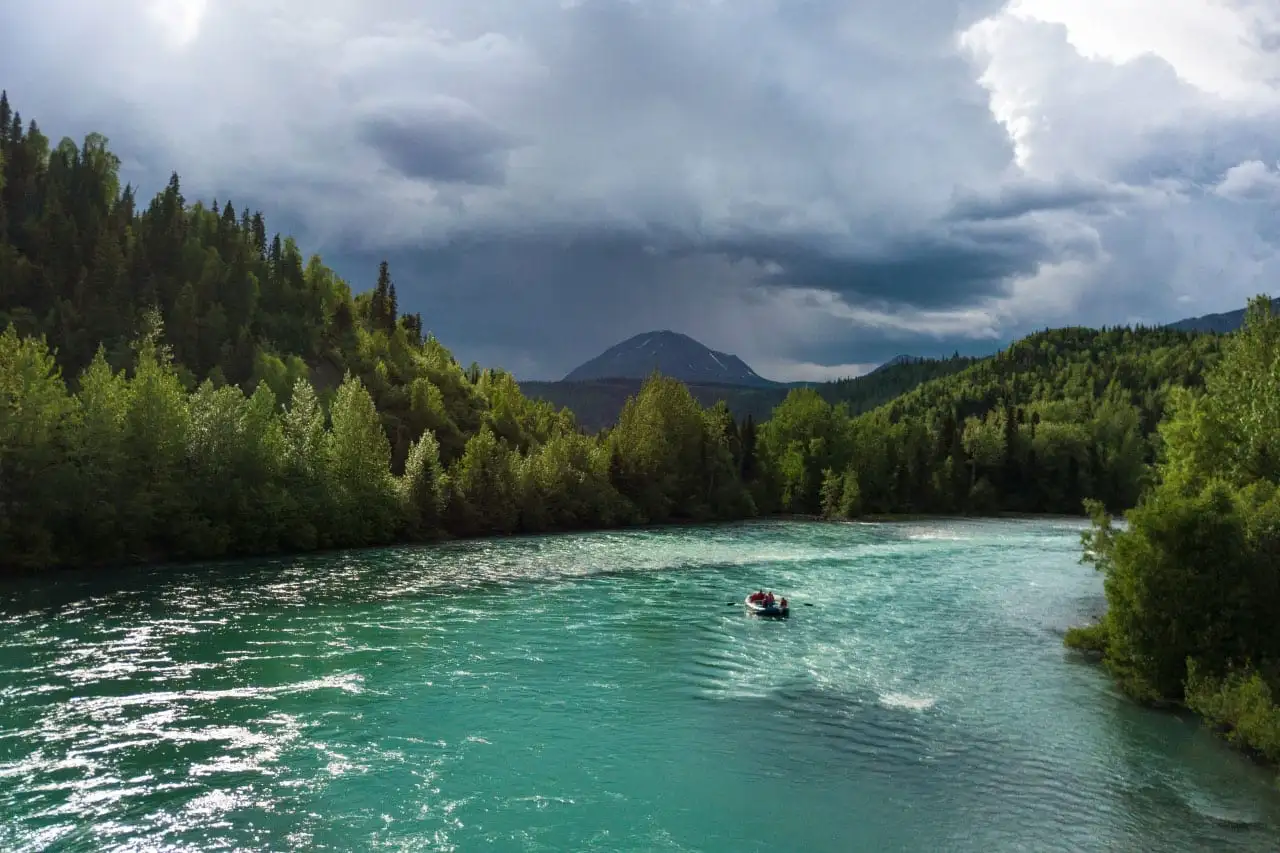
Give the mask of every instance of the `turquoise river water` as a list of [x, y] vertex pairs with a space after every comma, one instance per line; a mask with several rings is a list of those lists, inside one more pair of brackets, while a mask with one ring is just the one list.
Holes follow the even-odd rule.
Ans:
[[[1280, 797], [1273, 774], [1249, 764], [1189, 719], [1139, 710], [1118, 697], [1102, 672], [1062, 650], [1061, 632], [1102, 607], [1100, 577], [1078, 561], [1080, 524], [1054, 521], [940, 521], [874, 525], [773, 522], [465, 543], [28, 582], [0, 586], [0, 851], [678, 850], [683, 851], [1274, 851], [1280, 848]], [[741, 596], [761, 585], [786, 593], [795, 604], [789, 622], [746, 616]]]

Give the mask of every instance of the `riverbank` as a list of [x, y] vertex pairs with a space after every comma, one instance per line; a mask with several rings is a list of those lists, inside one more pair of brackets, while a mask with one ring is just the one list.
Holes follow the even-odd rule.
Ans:
[[[1248, 668], [1219, 679], [1200, 675], [1192, 663], [1184, 688], [1184, 697], [1180, 700], [1161, 697], [1128, 696], [1138, 705], [1157, 712], [1191, 715], [1207, 728], [1255, 762], [1280, 772], [1280, 704], [1276, 703], [1272, 682], [1254, 669]], [[1107, 640], [1104, 614], [1094, 622], [1069, 629], [1064, 636], [1063, 645], [1090, 663], [1105, 670], [1123, 690], [1124, 681], [1120, 674], [1112, 671], [1106, 662]]]
[[791, 521], [833, 523], [902, 523], [975, 519], [1043, 521], [1083, 521], [1083, 516], [1023, 513], [997, 513], [981, 515], [955, 514], [867, 514], [848, 519], [833, 519], [814, 514], [791, 513], [772, 514], [724, 519], [703, 519], [681, 518], [664, 520], [660, 522], [503, 533], [495, 532], [471, 536], [456, 536], [443, 532], [427, 538], [401, 538], [354, 547], [341, 547], [237, 552], [216, 557], [179, 558], [161, 554], [76, 565], [65, 565], [36, 568], [7, 565], [0, 561], [0, 577], [24, 578], [84, 572], [91, 573], [163, 565], [191, 565], [228, 560], [265, 559], [286, 559], [311, 555], [324, 555], [387, 548], [425, 546], [456, 542], [515, 539], [550, 535], [705, 526], [722, 526], [754, 521]]
[[995, 512], [980, 514], [968, 514], [964, 513], [942, 514], [937, 513], [865, 514], [849, 519], [829, 519], [819, 516], [807, 516], [815, 520], [854, 521], [880, 523], [903, 522], [918, 522], [934, 520], [974, 519], [1045, 521], [1088, 521], [1088, 517], [1082, 513], [1078, 514], [1010, 512]]
[[[1153, 712], [1189, 716], [1258, 765], [1280, 773], [1280, 706], [1273, 699], [1274, 693], [1269, 682], [1254, 670], [1221, 679], [1189, 677], [1185, 697], [1181, 700], [1127, 697], [1136, 704]], [[1108, 671], [1103, 653], [1094, 642], [1079, 639], [1070, 629], [1064, 639], [1064, 645], [1092, 665]], [[1097, 625], [1081, 626], [1086, 634], [1097, 630]], [[1117, 683], [1122, 681], [1113, 673], [1107, 672]], [[1280, 787], [1280, 774], [1276, 780]]]

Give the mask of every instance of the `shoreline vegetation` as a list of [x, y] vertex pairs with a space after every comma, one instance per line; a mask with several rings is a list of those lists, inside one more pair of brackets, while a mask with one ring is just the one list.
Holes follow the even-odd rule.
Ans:
[[[1269, 627], [1267, 609], [1278, 600], [1275, 560], [1280, 548], [1280, 401], [1276, 322], [1254, 303], [1244, 331], [1223, 335], [1140, 327], [1040, 331], [983, 360], [885, 367], [860, 391], [861, 378], [791, 391], [760, 423], [721, 401], [705, 407], [677, 380], [653, 375], [626, 402], [614, 425], [588, 433], [569, 410], [526, 397], [510, 373], [457, 362], [418, 313], [403, 314], [385, 261], [361, 293], [290, 238], [269, 232], [262, 212], [185, 200], [177, 174], [143, 207], [101, 134], [51, 145], [34, 121], [25, 123], [0, 92], [0, 569], [28, 572], [286, 554], [496, 535], [736, 520], [779, 515], [859, 520], [999, 516], [1071, 516], [1086, 505], [1094, 525], [1084, 545], [1105, 575], [1109, 610], [1101, 624], [1069, 633], [1070, 646], [1095, 651], [1130, 694], [1142, 701], [1181, 701], [1265, 756], [1280, 757], [1280, 712], [1273, 703], [1280, 632]], [[1116, 531], [1109, 518], [1130, 509], [1128, 530]], [[865, 412], [856, 401], [881, 397], [889, 400]]]
[[1206, 373], [1203, 392], [1178, 389], [1159, 431], [1162, 455], [1136, 506], [1125, 514], [1127, 529], [1116, 529], [1112, 514], [1095, 500], [1086, 502], [1093, 526], [1082, 534], [1083, 558], [1103, 573], [1108, 609], [1098, 622], [1069, 630], [1064, 644], [1099, 658], [1127, 695], [1153, 707], [1189, 709], [1243, 751], [1274, 766], [1280, 761], [1280, 627], [1274, 618], [1280, 599], [1280, 356], [1280, 321], [1269, 298], [1259, 297], [1249, 303], [1242, 329], [1227, 339], [1221, 361]]
[[740, 518], [703, 520], [688, 518], [676, 518], [660, 521], [554, 531], [515, 531], [507, 533], [482, 533], [469, 536], [451, 536], [444, 532], [430, 540], [399, 540], [383, 544], [329, 547], [295, 551], [280, 551], [264, 554], [246, 554], [159, 560], [127, 560], [109, 564], [89, 564], [48, 567], [8, 567], [0, 573], [0, 580], [30, 581], [34, 579], [73, 577], [84, 573], [93, 574], [106, 569], [159, 569], [171, 566], [185, 568], [227, 561], [251, 560], [258, 558], [276, 560], [398, 548], [428, 547], [442, 545], [578, 533], [640, 531], [703, 526], [719, 528], [756, 522], [798, 522], [824, 524], [861, 524], [880, 525], [937, 522], [1005, 520], [1090, 522], [1089, 517], [1081, 514], [1003, 512], [983, 515], [965, 514], [886, 514], [839, 518], [811, 514], [780, 512]]

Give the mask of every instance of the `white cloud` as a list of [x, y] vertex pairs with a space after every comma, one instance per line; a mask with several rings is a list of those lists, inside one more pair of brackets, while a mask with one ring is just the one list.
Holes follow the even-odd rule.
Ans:
[[990, 95], [991, 113], [1002, 123], [1016, 147], [1016, 166], [1020, 172], [1051, 179], [1065, 173], [1105, 178], [1135, 153], [1145, 133], [1178, 124], [1188, 112], [1207, 107], [1207, 97], [1182, 84], [1170, 66], [1146, 54], [1120, 65], [1106, 58], [1081, 57], [1070, 40], [1073, 31], [1069, 25], [1037, 20], [1011, 9], [977, 23], [960, 35], [960, 44], [971, 56]]
[[778, 382], [825, 382], [857, 377], [873, 371], [881, 362], [841, 364], [817, 364], [810, 362], [796, 362], [764, 359], [752, 365], [760, 375]]
[[149, 16], [154, 24], [159, 28], [168, 45], [174, 48], [182, 48], [191, 43], [199, 34], [201, 25], [207, 8], [207, 0], [151, 0], [148, 10]]
[[1280, 73], [1280, 54], [1266, 49], [1265, 35], [1280, 30], [1280, 8], [1267, 0], [1247, 0], [1231, 3], [1216, 0], [1013, 0], [1008, 10], [1011, 16], [1064, 25], [1070, 43], [1082, 57], [1124, 64], [1150, 55], [1165, 61], [1181, 80], [1205, 93], [1232, 103], [1235, 108], [1274, 109], [1280, 97], [1276, 82]]
[[[1280, 156], [1280, 55], [1267, 43], [1280, 29], [1280, 6], [1255, 0], [1227, 4], [1205, 0], [1107, 0], [1014, 0], [1005, 9], [965, 30], [959, 37], [990, 95], [991, 109], [1016, 145], [1015, 173], [1053, 181], [1069, 175], [1111, 183], [1145, 182], [1146, 193], [1139, 203], [1104, 216], [1067, 215], [1059, 221], [1095, 232], [1098, 251], [1090, 260], [1047, 261], [1035, 275], [1016, 277], [1008, 297], [996, 301], [1002, 329], [1066, 322], [1170, 321], [1190, 309], [1216, 311], [1239, 307], [1280, 269], [1280, 238], [1259, 212], [1237, 202], [1268, 196], [1277, 177], [1260, 159]], [[1226, 169], [1220, 159], [1244, 153], [1255, 155]]]
[[1217, 195], [1230, 199], [1266, 200], [1280, 201], [1280, 162], [1274, 170], [1259, 160], [1250, 160], [1229, 168], [1223, 178], [1213, 189]]

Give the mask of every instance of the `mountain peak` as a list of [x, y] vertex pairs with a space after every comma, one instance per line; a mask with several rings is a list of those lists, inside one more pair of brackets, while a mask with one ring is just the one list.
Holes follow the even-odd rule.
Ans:
[[654, 371], [690, 383], [757, 386], [773, 386], [777, 384], [760, 376], [735, 355], [712, 350], [688, 335], [668, 329], [636, 334], [581, 365], [565, 376], [564, 381], [580, 381], [623, 378], [642, 379]]

